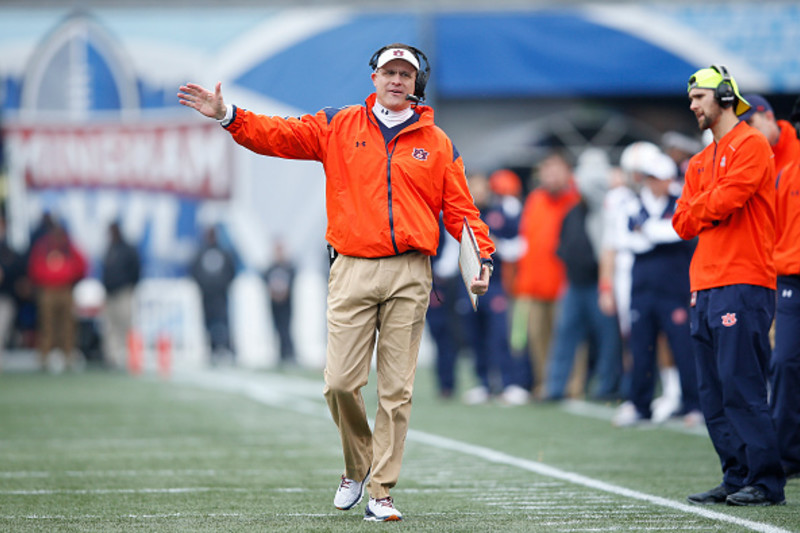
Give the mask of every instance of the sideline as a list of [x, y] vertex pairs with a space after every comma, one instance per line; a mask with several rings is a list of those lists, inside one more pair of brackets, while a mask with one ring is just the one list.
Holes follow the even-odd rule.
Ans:
[[[434, 447], [476, 457], [486, 461], [515, 467], [548, 477], [686, 513], [739, 526], [763, 533], [792, 533], [774, 525], [749, 520], [644, 493], [529, 460], [509, 455], [499, 451], [416, 430], [409, 429], [408, 440]], [[297, 377], [269, 374], [252, 374], [239, 371], [222, 372], [218, 369], [214, 372], [183, 374], [174, 376], [174, 382], [242, 395], [262, 403], [316, 417], [331, 418], [327, 407], [322, 401], [322, 383]]]

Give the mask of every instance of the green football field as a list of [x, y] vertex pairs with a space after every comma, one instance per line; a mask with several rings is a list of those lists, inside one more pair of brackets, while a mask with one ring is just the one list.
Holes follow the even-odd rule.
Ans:
[[[613, 407], [579, 402], [506, 408], [495, 404], [474, 407], [436, 399], [431, 370], [419, 371], [402, 475], [393, 495], [406, 520], [384, 524], [363, 522], [364, 502], [350, 512], [337, 511], [331, 503], [342, 469], [339, 439], [323, 400], [321, 371], [249, 372], [229, 368], [174, 376], [170, 381], [94, 371], [56, 375], [19, 372], [0, 374], [0, 532], [188, 531], [372, 531], [379, 529], [438, 532], [477, 531], [601, 532], [606, 531], [800, 531], [800, 480], [787, 485], [787, 506], [763, 508], [701, 507], [686, 505], [685, 495], [715, 486], [720, 480], [719, 463], [704, 430], [686, 430], [677, 421], [660, 427], [612, 428], [609, 422]], [[375, 412], [373, 379], [365, 391], [369, 412]]]

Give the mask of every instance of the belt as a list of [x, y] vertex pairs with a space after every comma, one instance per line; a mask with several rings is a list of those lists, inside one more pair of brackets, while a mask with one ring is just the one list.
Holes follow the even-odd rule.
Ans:
[[[382, 259], [401, 256], [413, 253], [422, 253], [418, 250], [414, 249], [410, 249], [401, 253], [384, 256], [374, 257], [358, 257], [364, 259]], [[336, 258], [340, 255], [338, 251], [331, 245], [327, 244], [328, 255], [329, 259], [330, 265], [332, 265]]]

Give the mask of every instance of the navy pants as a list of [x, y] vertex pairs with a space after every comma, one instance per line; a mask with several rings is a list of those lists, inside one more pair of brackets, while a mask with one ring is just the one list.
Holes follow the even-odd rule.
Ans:
[[458, 289], [465, 290], [459, 277], [450, 279], [434, 278], [435, 293], [431, 295], [426, 317], [426, 323], [436, 346], [436, 369], [439, 391], [442, 396], [449, 397], [454, 391], [456, 386], [455, 371], [460, 343], [458, 325], [459, 320], [455, 308]]
[[754, 486], [764, 491], [768, 499], [781, 502], [784, 498], [785, 478], [779, 457], [777, 435], [770, 413], [767, 397], [767, 374], [770, 357], [769, 330], [775, 312], [775, 291], [764, 287], [740, 284], [699, 291], [690, 312], [691, 330], [695, 352], [700, 400], [708, 431], [721, 462], [724, 483], [729, 492], [736, 491], [746, 486]]
[[699, 404], [695, 363], [692, 351], [687, 302], [682, 298], [646, 291], [634, 291], [631, 300], [631, 324], [630, 345], [633, 362], [630, 391], [630, 400], [644, 418], [650, 418], [651, 414], [650, 406], [653, 399], [657, 374], [657, 365], [656, 350], [658, 334], [663, 331], [668, 341], [680, 378], [682, 394], [683, 412], [688, 412], [700, 409]]
[[771, 400], [772, 416], [776, 427], [781, 458], [785, 470], [792, 473], [800, 471], [800, 276], [780, 276], [778, 280], [778, 294], [775, 324], [775, 342], [770, 369], [770, 379], [772, 391]]
[[498, 393], [504, 388], [514, 384], [526, 388], [530, 386], [529, 371], [524, 357], [514, 357], [511, 352], [510, 345], [509, 315], [510, 303], [498, 280], [491, 284], [487, 293], [480, 298], [477, 312], [473, 311], [465, 290], [460, 294], [457, 309], [461, 316], [465, 337], [473, 351], [475, 356], [475, 372], [479, 382], [492, 393]]

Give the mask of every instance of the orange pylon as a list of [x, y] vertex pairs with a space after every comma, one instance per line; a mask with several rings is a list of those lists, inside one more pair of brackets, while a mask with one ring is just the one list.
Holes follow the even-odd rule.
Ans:
[[131, 375], [140, 375], [143, 369], [143, 343], [141, 335], [138, 331], [131, 329], [128, 333], [127, 342], [128, 340], [128, 370]]
[[159, 373], [163, 379], [169, 379], [171, 374], [172, 358], [172, 349], [171, 340], [168, 334], [162, 331], [157, 340], [157, 356]]

